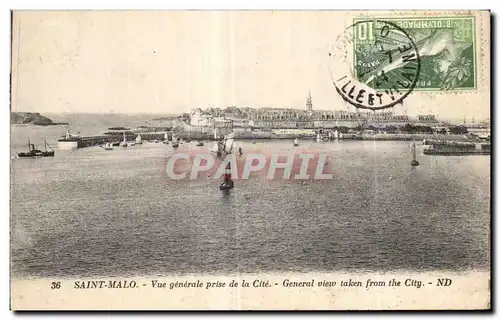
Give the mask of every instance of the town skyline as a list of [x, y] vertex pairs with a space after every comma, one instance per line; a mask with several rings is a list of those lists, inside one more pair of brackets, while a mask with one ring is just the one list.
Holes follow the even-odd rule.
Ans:
[[[180, 116], [187, 112], [175, 112], [171, 113], [159, 112], [137, 112], [133, 113], [111, 112], [69, 112], [65, 111], [59, 112], [51, 112], [25, 111], [22, 110], [18, 111], [11, 111], [16, 112], [39, 113], [43, 115], [66, 115], [70, 114], [105, 115], [114, 115], [112, 114], [123, 116], [150, 116], [154, 118], [157, 117], [173, 117]], [[443, 117], [437, 114], [417, 114], [415, 115], [409, 115], [410, 118], [427, 115], [434, 115], [438, 120], [452, 122], [458, 124], [464, 123], [464, 116], [460, 117], [459, 116], [451, 117]], [[472, 115], [465, 117], [465, 123], [469, 124], [473, 123], [490, 122], [490, 117], [483, 118]], [[341, 110], [335, 109], [331, 110], [317, 109], [312, 111], [325, 111], [330, 112], [334, 111], [351, 112], [357, 112], [352, 110]], [[226, 106], [222, 107], [212, 107], [215, 109], [219, 109], [223, 110], [227, 108], [235, 107], [240, 108], [248, 108], [259, 109], [261, 108], [230, 106]], [[186, 113], [189, 113], [196, 109], [208, 110], [211, 107], [199, 108], [194, 108]], [[376, 111], [379, 113], [388, 112], [392, 112], [389, 108], [380, 111]], [[393, 115], [407, 115], [401, 113], [393, 112]], [[287, 108], [291, 110], [300, 110], [304, 111], [304, 109]], [[361, 113], [372, 112], [365, 110], [360, 110]], [[271, 109], [283, 109], [281, 108], [274, 108], [268, 107]], [[268, 108], [267, 106], [262, 108]]]

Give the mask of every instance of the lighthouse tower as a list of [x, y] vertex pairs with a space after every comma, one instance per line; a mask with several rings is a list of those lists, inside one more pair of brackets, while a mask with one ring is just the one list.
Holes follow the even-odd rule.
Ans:
[[231, 173], [231, 165], [229, 161], [226, 166], [224, 176], [224, 180], [222, 184], [220, 186], [220, 190], [228, 190], [233, 188], [234, 186], [234, 181], [232, 180]]

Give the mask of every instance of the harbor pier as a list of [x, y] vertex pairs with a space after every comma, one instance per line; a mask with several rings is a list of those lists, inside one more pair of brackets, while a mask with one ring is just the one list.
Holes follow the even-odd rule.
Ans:
[[[66, 149], [60, 146], [67, 143], [74, 143], [76, 148], [83, 148], [102, 145], [108, 143], [120, 142], [124, 140], [124, 135], [122, 134], [109, 134], [105, 135], [100, 135], [86, 136], [66, 138], [62, 138], [58, 140], [59, 145], [60, 149]], [[165, 140], [165, 132], [156, 132], [152, 133], [140, 133], [142, 139], [147, 140]], [[125, 139], [128, 141], [135, 141], [135, 140], [139, 134], [131, 133], [125, 133]]]
[[[124, 136], [126, 141], [135, 141], [135, 140], [139, 134], [144, 141], [152, 141], [156, 140], [161, 141], [165, 140], [166, 133], [170, 142], [172, 139], [172, 132], [147, 132], [135, 133], [129, 132], [131, 133], [118, 133], [87, 136], [77, 136], [79, 137], [72, 136], [68, 138], [63, 137], [58, 140], [59, 148], [62, 149], [72, 149], [61, 146], [64, 145], [71, 144], [73, 149], [79, 148], [83, 148], [102, 145], [108, 143], [120, 142], [124, 140]], [[206, 140], [204, 141], [214, 140], [213, 135], [198, 133], [194, 134], [189, 132], [174, 132], [177, 138], [185, 140]]]

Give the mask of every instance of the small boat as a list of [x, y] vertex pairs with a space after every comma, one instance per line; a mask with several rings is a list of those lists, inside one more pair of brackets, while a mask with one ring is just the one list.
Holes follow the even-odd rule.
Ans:
[[299, 141], [298, 138], [295, 138], [294, 141], [294, 146], [298, 146], [299, 145]]
[[112, 141], [111, 146], [120, 146], [120, 141], [116, 141], [114, 142], [113, 143]]
[[336, 129], [333, 133], [333, 139], [337, 140], [338, 139], [340, 138], [339, 131], [337, 130]]
[[231, 133], [223, 137], [218, 141], [217, 142], [214, 150], [210, 151], [215, 152], [218, 157], [225, 158], [226, 154], [231, 154], [234, 146], [234, 134]]
[[126, 147], [128, 146], [126, 138], [126, 135], [124, 131], [123, 136], [123, 141], [121, 143], [121, 147]]
[[113, 144], [111, 143], [107, 143], [104, 145], [104, 149], [107, 150], [113, 150]]
[[224, 146], [224, 150], [223, 150], [225, 154], [231, 154], [234, 146], [234, 135], [232, 132], [225, 137]]
[[154, 143], [159, 143], [159, 140], [156, 140], [155, 138]]
[[220, 190], [229, 190], [233, 188], [234, 188], [234, 181], [232, 180], [228, 180], [230, 181], [223, 181], [219, 187]]
[[179, 145], [179, 143], [177, 138], [173, 133], [172, 138], [172, 146], [173, 148], [177, 148]]
[[419, 163], [416, 159], [416, 145], [414, 140], [411, 145], [412, 157], [411, 166], [418, 166], [419, 164]]
[[321, 137], [320, 133], [317, 133], [317, 137], [316, 138], [317, 142], [322, 142], [323, 140], [322, 135]]
[[[28, 152], [19, 152], [17, 156], [21, 158], [45, 157], [50, 157], [54, 156], [55, 153], [53, 149], [47, 143], [45, 139], [45, 150], [43, 151], [36, 149], [34, 145], [30, 141], [28, 142], [29, 150]], [[50, 150], [47, 150], [47, 146], [48, 146]]]
[[196, 146], [204, 146], [204, 142], [200, 140], [200, 142], [199, 140]]
[[135, 140], [135, 144], [143, 144], [142, 138], [140, 134], [138, 134]]

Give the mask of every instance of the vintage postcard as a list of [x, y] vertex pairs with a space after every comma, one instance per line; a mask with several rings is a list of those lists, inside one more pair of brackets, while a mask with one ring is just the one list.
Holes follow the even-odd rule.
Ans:
[[491, 234], [490, 11], [14, 11], [12, 15], [11, 82], [11, 163], [10, 260], [11, 310], [490, 310]]

